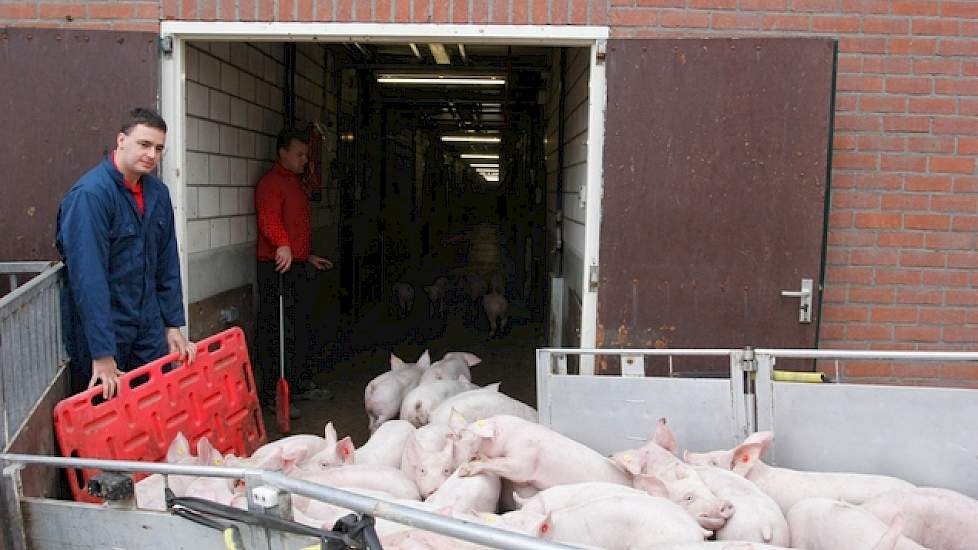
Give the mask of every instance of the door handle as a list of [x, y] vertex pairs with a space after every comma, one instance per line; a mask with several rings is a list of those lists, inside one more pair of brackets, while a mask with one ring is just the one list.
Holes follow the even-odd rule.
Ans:
[[813, 289], [813, 279], [802, 278], [801, 283], [801, 289], [797, 291], [789, 290], [781, 290], [781, 297], [792, 297], [800, 299], [799, 312], [799, 323], [810, 323], [812, 319]]

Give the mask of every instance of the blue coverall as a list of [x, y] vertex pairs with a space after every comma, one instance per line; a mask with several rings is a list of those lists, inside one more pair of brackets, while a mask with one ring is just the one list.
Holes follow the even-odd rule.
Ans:
[[127, 371], [167, 354], [166, 327], [180, 327], [185, 324], [178, 253], [169, 191], [160, 179], [150, 174], [141, 177], [145, 214], [139, 215], [133, 194], [124, 186], [123, 177], [109, 156], [74, 183], [62, 201], [58, 215], [56, 244], [66, 266], [67, 283], [62, 290], [62, 313], [66, 349], [71, 360], [72, 387], [75, 392], [83, 390], [92, 376], [92, 357], [114, 356], [119, 370]]

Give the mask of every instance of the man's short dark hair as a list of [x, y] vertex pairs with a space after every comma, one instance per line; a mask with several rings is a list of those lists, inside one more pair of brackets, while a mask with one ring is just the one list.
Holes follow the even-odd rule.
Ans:
[[120, 131], [128, 136], [134, 127], [138, 125], [144, 125], [161, 131], [165, 133], [167, 130], [167, 126], [164, 120], [155, 110], [143, 108], [135, 108], [129, 111]]
[[295, 141], [308, 145], [308, 138], [306, 133], [295, 129], [283, 130], [277, 137], [276, 144], [276, 151], [280, 149], [288, 149], [292, 142]]

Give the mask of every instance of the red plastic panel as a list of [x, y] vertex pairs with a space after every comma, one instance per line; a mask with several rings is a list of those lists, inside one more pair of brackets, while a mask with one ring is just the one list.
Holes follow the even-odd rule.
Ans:
[[[175, 354], [164, 357], [122, 375], [119, 395], [107, 401], [102, 400], [100, 387], [95, 387], [61, 401], [54, 409], [54, 426], [62, 454], [67, 457], [149, 461], [164, 460], [169, 442], [182, 431], [195, 450], [198, 438], [205, 437], [222, 453], [234, 452], [237, 456], [248, 456], [267, 440], [244, 335], [240, 328], [235, 327], [197, 343], [197, 359], [190, 365], [182, 364], [166, 372], [176, 358]], [[87, 483], [99, 470], [67, 470], [70, 488], [76, 501], [101, 502], [84, 492]]]

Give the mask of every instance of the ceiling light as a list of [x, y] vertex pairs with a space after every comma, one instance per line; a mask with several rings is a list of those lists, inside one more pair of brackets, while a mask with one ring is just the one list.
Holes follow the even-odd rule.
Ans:
[[443, 44], [439, 43], [432, 43], [428, 45], [437, 64], [446, 65], [450, 64], [451, 60]]
[[470, 166], [474, 168], [493, 168], [498, 169], [500, 164], [496, 163], [471, 163]]
[[504, 78], [493, 76], [467, 75], [461, 75], [453, 76], [445, 74], [432, 75], [402, 74], [382, 74], [377, 76], [377, 82], [383, 84], [444, 85], [473, 85], [496, 86], [505, 85], [506, 82]]
[[497, 136], [461, 135], [446, 135], [441, 137], [442, 142], [462, 142], [485, 143], [499, 143], [502, 139]]
[[465, 159], [498, 159], [500, 155], [496, 154], [470, 153], [464, 153], [460, 155], [460, 158]]

